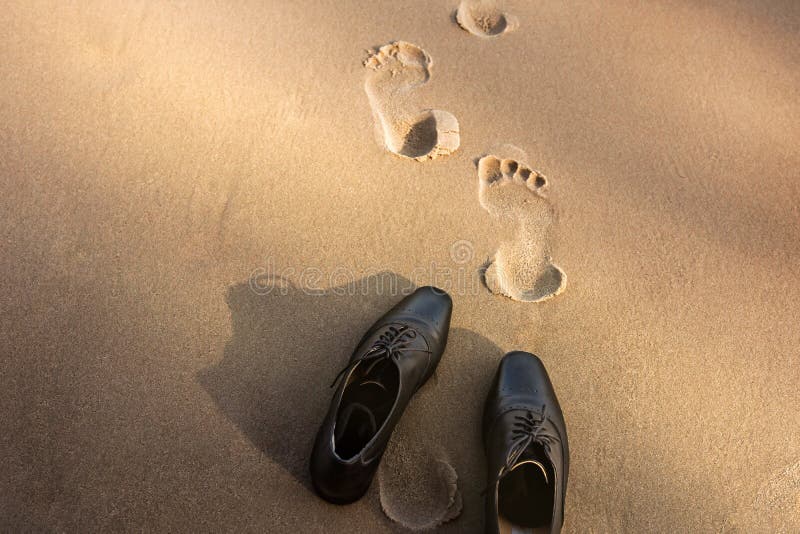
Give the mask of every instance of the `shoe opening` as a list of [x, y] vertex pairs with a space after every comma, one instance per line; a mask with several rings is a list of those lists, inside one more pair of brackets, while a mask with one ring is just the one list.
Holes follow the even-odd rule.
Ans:
[[359, 454], [383, 425], [392, 409], [399, 389], [399, 371], [394, 362], [384, 359], [368, 364], [360, 364], [355, 367], [349, 377], [337, 415], [334, 436], [334, 450], [340, 458], [347, 460]]
[[509, 473], [499, 481], [497, 490], [498, 516], [501, 534], [528, 534], [548, 532], [552, 521], [555, 492], [554, 473], [551, 464], [539, 446], [534, 444], [531, 451], [525, 454]]

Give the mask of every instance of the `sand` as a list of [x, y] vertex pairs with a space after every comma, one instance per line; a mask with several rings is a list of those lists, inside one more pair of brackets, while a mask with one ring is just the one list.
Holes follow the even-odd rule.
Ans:
[[[796, 532], [800, 527], [800, 61], [800, 5], [793, 1], [507, 2], [503, 5], [435, 2], [55, 2], [8, 2], [0, 12], [0, 193], [2, 259], [0, 411], [0, 526], [5, 530], [108, 530], [320, 532], [396, 532], [439, 524], [442, 532], [480, 532], [485, 475], [478, 422], [484, 397], [501, 354], [517, 348], [537, 353], [547, 366], [566, 414], [572, 457], [564, 532]], [[367, 326], [401, 297], [391, 283], [405, 287], [434, 283], [450, 289], [455, 305], [449, 345], [435, 379], [418, 393], [398, 428], [380, 475], [363, 501], [343, 508], [327, 504], [310, 491], [306, 457], [332, 392], [327, 388]], [[508, 144], [528, 155], [523, 163], [547, 178], [547, 229], [525, 223], [538, 238], [518, 247], [520, 206], [497, 218], [481, 204], [477, 160]], [[528, 274], [550, 262], [566, 274], [564, 290], [537, 303], [489, 292], [477, 274], [495, 261]], [[411, 44], [431, 58], [425, 83], [369, 93], [369, 55], [397, 41]], [[532, 248], [534, 260], [496, 259], [497, 252]]]

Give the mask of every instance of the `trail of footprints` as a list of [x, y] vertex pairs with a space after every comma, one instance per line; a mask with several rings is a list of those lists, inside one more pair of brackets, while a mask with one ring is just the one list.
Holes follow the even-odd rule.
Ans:
[[[489, 155], [480, 159], [478, 166], [479, 200], [483, 208], [498, 219], [516, 226], [513, 238], [500, 244], [494, 256], [485, 266], [482, 279], [490, 292], [524, 302], [539, 302], [560, 294], [566, 286], [566, 274], [550, 259], [551, 235], [554, 220], [552, 207], [545, 195], [546, 179], [517, 158]], [[389, 151], [402, 157], [423, 161], [451, 154], [460, 147], [459, 121], [449, 111], [420, 108], [415, 99], [415, 89], [430, 81], [433, 60], [426, 51], [409, 42], [395, 41], [371, 51], [363, 64], [368, 70], [364, 87], [375, 118], [376, 134]], [[483, 38], [496, 37], [512, 30], [517, 26], [516, 18], [505, 12], [495, 0], [462, 0], [455, 13], [455, 19], [462, 28], [472, 34]]]
[[[524, 302], [539, 302], [560, 294], [566, 286], [566, 274], [550, 260], [551, 234], [555, 219], [553, 207], [547, 198], [548, 180], [525, 162], [527, 158], [517, 149], [511, 154], [501, 149], [480, 158], [477, 164], [478, 194], [480, 205], [492, 216], [512, 227], [511, 238], [500, 243], [493, 257], [484, 265], [483, 280], [490, 292]], [[375, 120], [376, 136], [387, 150], [403, 158], [425, 161], [452, 154], [460, 147], [459, 121], [448, 111], [421, 106], [416, 93], [418, 88], [430, 80], [433, 60], [425, 50], [409, 42], [395, 41], [370, 51], [364, 63], [367, 70], [365, 89]], [[460, 516], [461, 504], [457, 473], [444, 459], [430, 457], [429, 448], [415, 448], [416, 440], [395, 439], [390, 446], [393, 451], [381, 465], [379, 479], [380, 502], [384, 513], [393, 520], [412, 530], [427, 530]], [[460, 27], [471, 34], [484, 39], [495, 38], [516, 29], [517, 19], [505, 12], [495, 0], [462, 0], [454, 14], [454, 19]], [[417, 492], [407, 492], [409, 487], [417, 488]]]

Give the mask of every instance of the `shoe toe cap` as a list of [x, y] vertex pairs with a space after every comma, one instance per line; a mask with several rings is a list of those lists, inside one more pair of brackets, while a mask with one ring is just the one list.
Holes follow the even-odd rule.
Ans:
[[521, 351], [516, 351], [506, 354], [503, 358], [498, 369], [493, 390], [499, 396], [524, 396], [533, 401], [539, 398], [543, 400], [550, 398], [555, 398], [554, 390], [544, 365], [538, 357], [530, 353]]
[[450, 295], [445, 291], [432, 286], [425, 286], [419, 288], [413, 293], [404, 299], [394, 308], [395, 312], [414, 316], [426, 322], [440, 334], [445, 335], [449, 328], [453, 305]]

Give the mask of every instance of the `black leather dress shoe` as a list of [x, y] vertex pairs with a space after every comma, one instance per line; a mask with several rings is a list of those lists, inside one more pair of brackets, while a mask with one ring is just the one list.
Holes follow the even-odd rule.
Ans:
[[444, 291], [431, 287], [421, 287], [405, 298], [375, 323], [362, 338], [346, 366], [335, 379], [332, 387], [338, 384], [329, 411], [317, 434], [311, 457], [310, 467], [313, 486], [321, 497], [335, 504], [346, 504], [359, 499], [368, 489], [394, 428], [414, 393], [426, 382], [436, 369], [446, 345], [453, 301]]
[[563, 510], [568, 478], [569, 454], [565, 422], [552, 385], [544, 366], [538, 357], [526, 352], [516, 351], [504, 355], [485, 404], [483, 434], [489, 472], [486, 499], [485, 532], [493, 534], [560, 532], [563, 522]]

